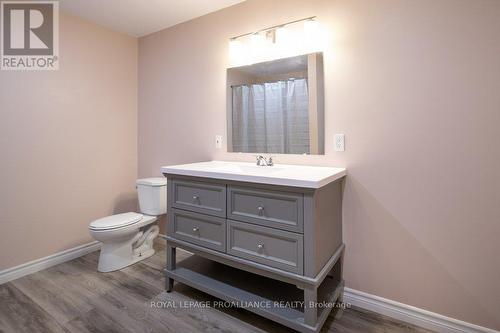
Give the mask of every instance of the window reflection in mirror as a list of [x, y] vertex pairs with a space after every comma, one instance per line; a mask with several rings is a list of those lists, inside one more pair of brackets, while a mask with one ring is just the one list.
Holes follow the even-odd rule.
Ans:
[[324, 154], [324, 127], [323, 66], [321, 53], [310, 54], [228, 69], [227, 74], [228, 142], [228, 151], [252, 153], [300, 154]]

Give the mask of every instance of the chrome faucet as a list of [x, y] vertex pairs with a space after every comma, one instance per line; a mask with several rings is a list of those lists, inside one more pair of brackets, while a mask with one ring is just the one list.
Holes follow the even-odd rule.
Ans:
[[272, 156], [267, 159], [263, 156], [262, 155], [258, 155], [257, 157], [256, 155], [256, 164], [259, 166], [274, 166]]

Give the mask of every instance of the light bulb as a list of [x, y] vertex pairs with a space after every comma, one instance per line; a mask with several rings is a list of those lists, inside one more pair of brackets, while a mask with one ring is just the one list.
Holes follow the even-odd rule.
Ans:
[[268, 52], [268, 43], [265, 35], [260, 33], [256, 33], [250, 36], [250, 44], [251, 48], [250, 52], [251, 56], [251, 61], [255, 63], [255, 62], [259, 62], [264, 60], [265, 59]]
[[277, 44], [282, 45], [287, 44], [289, 41], [289, 32], [287, 28], [285, 27], [280, 27], [275, 30], [275, 34], [276, 42]]
[[285, 57], [289, 56], [292, 51], [293, 48], [293, 44], [291, 38], [290, 30], [284, 27], [280, 27], [275, 30], [276, 50], [276, 52], [278, 57]]
[[304, 23], [304, 34], [303, 39], [304, 51], [305, 53], [321, 51], [323, 47], [323, 39], [324, 39], [320, 30], [318, 22], [314, 20], [305, 20]]
[[317, 21], [313, 20], [308, 20], [304, 21], [304, 30], [306, 37], [314, 37], [314, 36], [318, 31], [318, 25]]
[[229, 42], [229, 49], [230, 57], [233, 58], [234, 58], [241, 54], [242, 48], [242, 42], [239, 40], [235, 39], [231, 39]]
[[240, 40], [235, 39], [231, 39], [229, 42], [229, 56], [230, 62], [232, 66], [237, 66], [246, 64], [248, 61], [248, 56], [245, 51], [245, 47], [244, 43]]
[[264, 35], [259, 33], [255, 33], [250, 36], [250, 42], [252, 46], [257, 48], [260, 47], [265, 44], [265, 39], [266, 39]]

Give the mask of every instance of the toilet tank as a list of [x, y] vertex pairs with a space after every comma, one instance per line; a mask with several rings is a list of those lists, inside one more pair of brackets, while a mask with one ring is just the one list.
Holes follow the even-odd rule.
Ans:
[[166, 214], [167, 200], [167, 195], [166, 188], [167, 180], [164, 178], [145, 178], [143, 179], [138, 179], [136, 183], [137, 186], [139, 203], [140, 212], [147, 215], [157, 216], [159, 215]]

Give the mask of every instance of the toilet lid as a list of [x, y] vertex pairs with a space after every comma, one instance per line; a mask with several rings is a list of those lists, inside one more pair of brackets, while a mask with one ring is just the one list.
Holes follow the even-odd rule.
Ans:
[[113, 229], [130, 225], [136, 223], [142, 219], [143, 215], [138, 213], [132, 212], [127, 212], [129, 213], [118, 214], [105, 217], [91, 222], [89, 228], [95, 230], [104, 230]]

